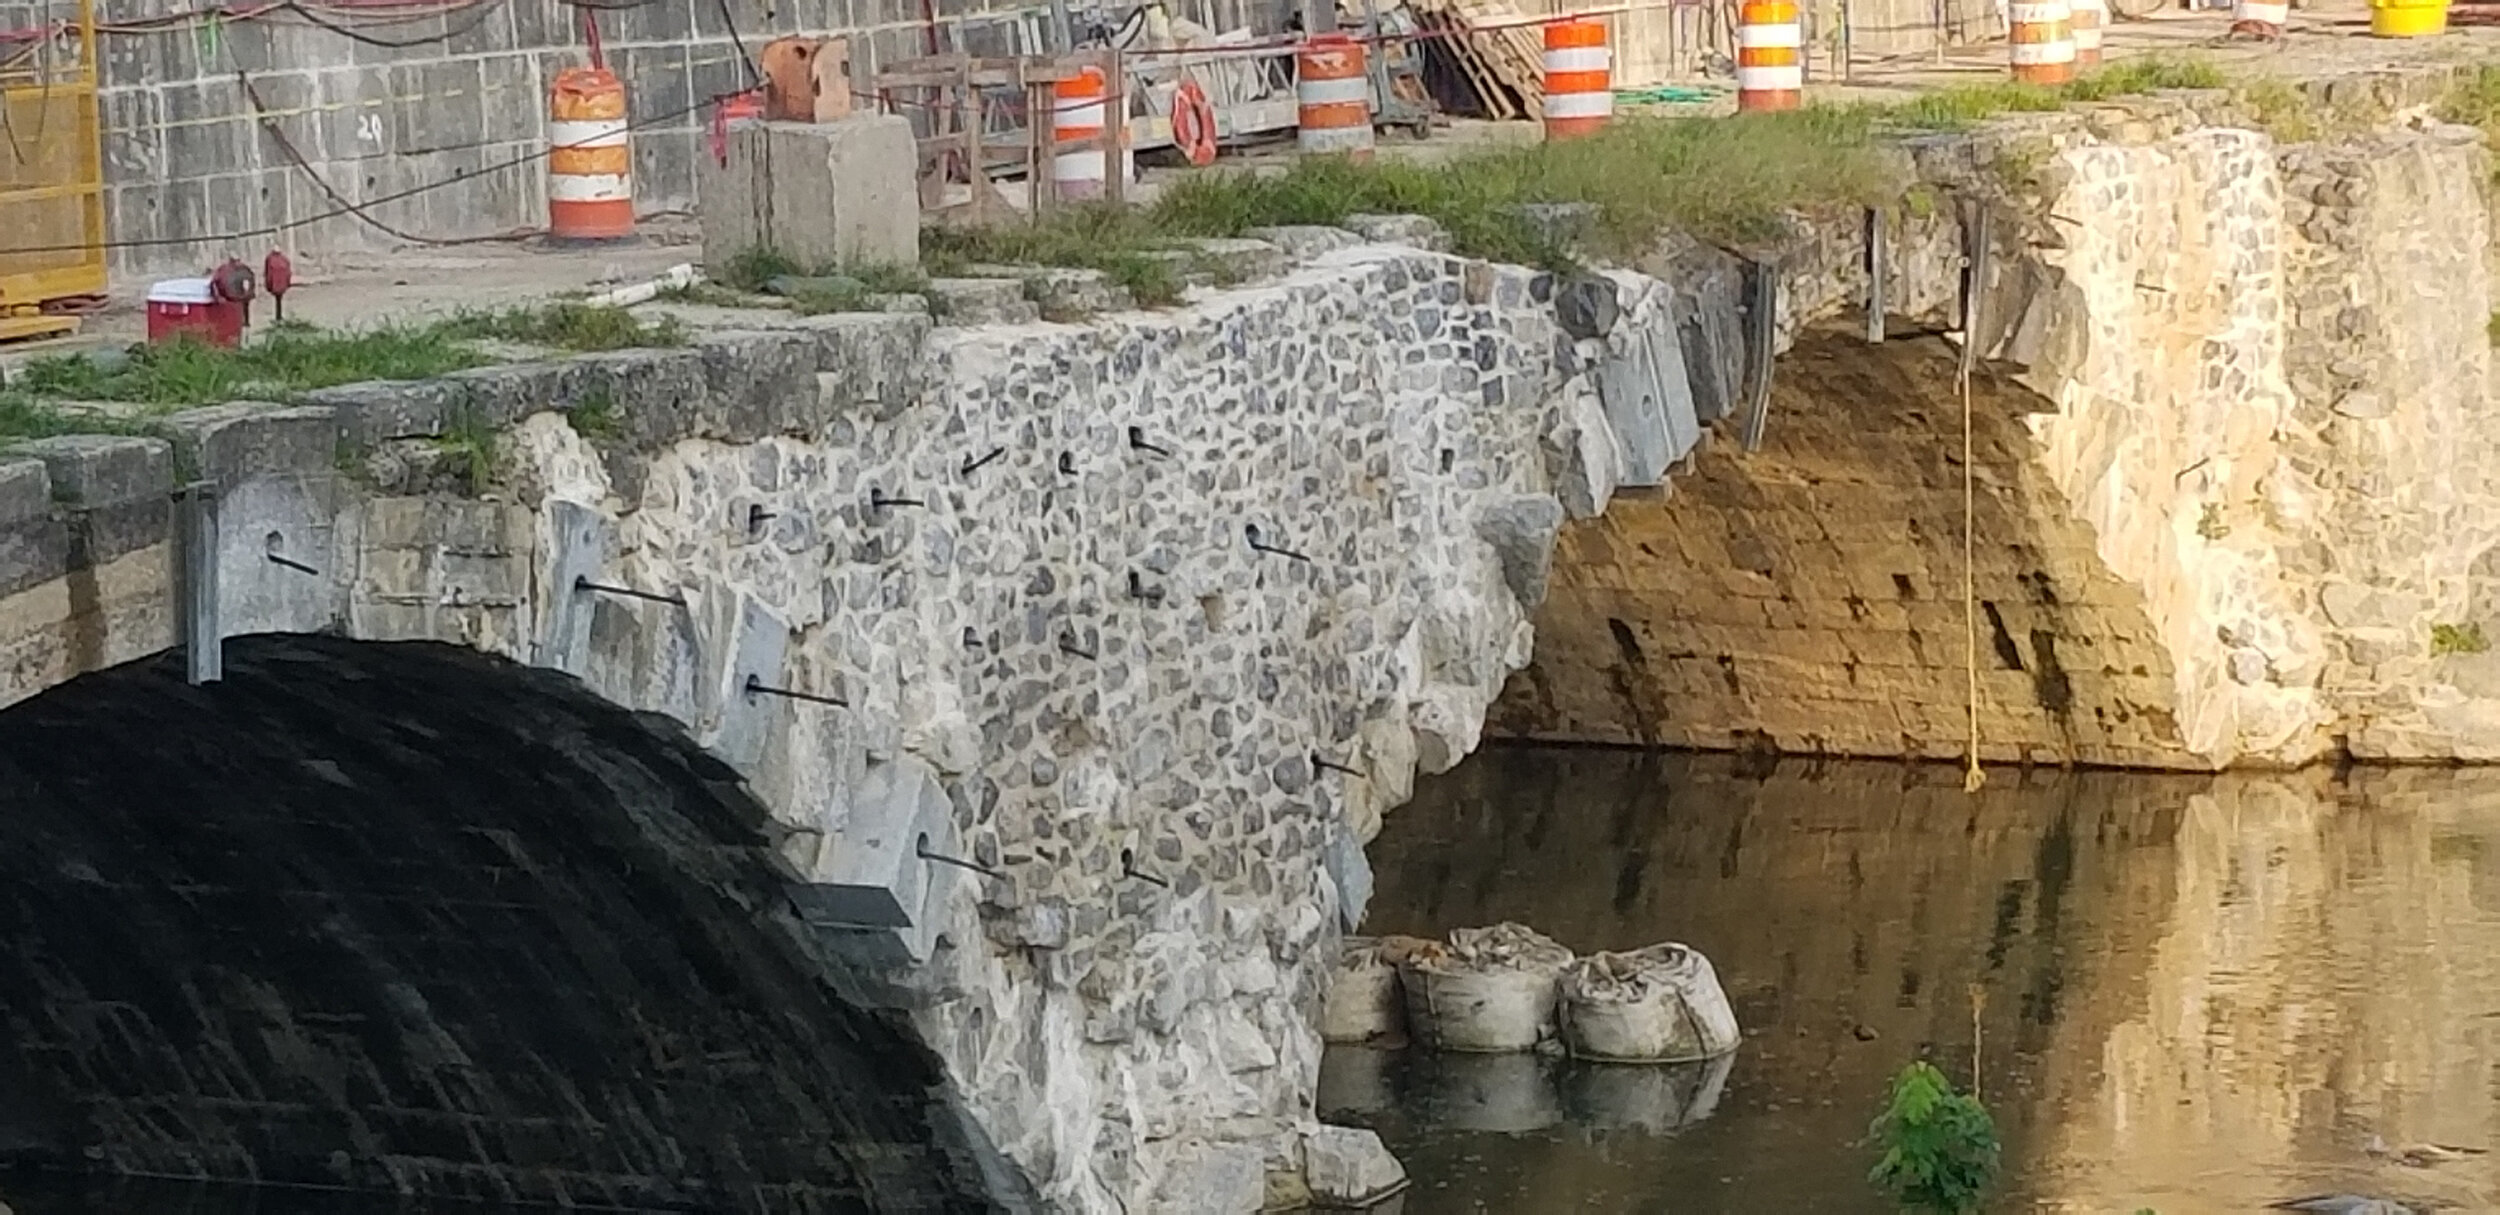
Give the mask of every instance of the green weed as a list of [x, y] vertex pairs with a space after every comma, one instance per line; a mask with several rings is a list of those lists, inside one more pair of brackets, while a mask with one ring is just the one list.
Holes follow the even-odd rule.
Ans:
[[452, 418], [444, 433], [435, 440], [437, 446], [461, 459], [468, 490], [473, 493], [489, 483], [497, 450], [497, 431], [474, 412], [463, 410]]
[[575, 433], [594, 440], [616, 438], [622, 429], [623, 421], [620, 410], [612, 394], [602, 388], [592, 391], [573, 403], [564, 416]]
[[2001, 1163], [2001, 1151], [1991, 1116], [1975, 1097], [1957, 1093], [1943, 1075], [1928, 1063], [1917, 1061], [1896, 1075], [1887, 1107], [1871, 1126], [1870, 1137], [1883, 1154], [1868, 1176], [1871, 1183], [1903, 1210], [1941, 1215], [1968, 1215], [1981, 1209], [1982, 1197], [1994, 1180]]
[[2490, 644], [2479, 622], [2455, 623], [2433, 623], [2431, 630], [2431, 651], [2434, 656], [2457, 654], [2476, 654], [2488, 651]]

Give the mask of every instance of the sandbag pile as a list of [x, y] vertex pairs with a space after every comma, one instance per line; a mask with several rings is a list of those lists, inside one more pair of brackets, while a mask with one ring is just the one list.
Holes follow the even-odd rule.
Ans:
[[1675, 942], [1578, 959], [1565, 947], [1521, 924], [1455, 930], [1442, 942], [1410, 937], [1349, 938], [1323, 1009], [1322, 1032], [1329, 1042], [1393, 1044], [1402, 1038], [1442, 1051], [1495, 1054], [1557, 1048], [1576, 1057], [1606, 1062], [1673, 1063], [1715, 1058], [1735, 1049], [1740, 1031], [1711, 964], [1699, 953]]

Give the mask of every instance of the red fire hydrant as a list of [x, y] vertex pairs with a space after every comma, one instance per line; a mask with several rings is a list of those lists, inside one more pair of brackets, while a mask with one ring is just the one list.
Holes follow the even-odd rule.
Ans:
[[284, 297], [293, 285], [291, 262], [282, 251], [272, 249], [264, 260], [261, 278], [262, 287], [270, 294], [273, 300], [276, 321], [284, 323]]

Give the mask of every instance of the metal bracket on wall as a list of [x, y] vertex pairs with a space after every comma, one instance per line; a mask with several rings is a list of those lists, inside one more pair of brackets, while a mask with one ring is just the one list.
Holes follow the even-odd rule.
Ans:
[[1865, 304], [1865, 336], [1868, 343], [1879, 344], [1886, 340], [1886, 280], [1888, 276], [1888, 257], [1886, 217], [1882, 209], [1870, 208], [1866, 214], [1866, 264], [1868, 288]]
[[218, 491], [212, 482], [194, 482], [176, 492], [179, 567], [177, 591], [188, 682], [194, 686], [222, 680], [222, 635], [219, 615], [218, 528]]
[[1748, 367], [1751, 377], [1747, 393], [1747, 410], [1741, 433], [1743, 450], [1750, 453], [1759, 450], [1767, 423], [1775, 349], [1778, 295], [1778, 274], [1776, 264], [1757, 260], [1748, 264], [1748, 301], [1746, 307]]

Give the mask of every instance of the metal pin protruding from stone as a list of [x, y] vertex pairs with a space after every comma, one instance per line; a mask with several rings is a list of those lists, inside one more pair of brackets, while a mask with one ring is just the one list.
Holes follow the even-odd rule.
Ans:
[[1310, 762], [1316, 769], [1358, 778], [1367, 778], [1367, 774], [1354, 767], [1329, 760], [1314, 750], [1310, 755]]
[[1169, 459], [1173, 454], [1170, 450], [1147, 441], [1142, 427], [1132, 426], [1127, 428], [1128, 444], [1132, 449], [1146, 452]]
[[1121, 854], [1122, 876], [1146, 882], [1161, 888], [1170, 889], [1170, 884], [1167, 880], [1137, 870], [1134, 865], [1134, 853], [1130, 850], [1124, 849]]
[[1061, 474], [1072, 476], [1077, 474], [1073, 452], [1068, 451], [1062, 451], [1059, 456], [1057, 464], [1058, 470]]
[[1063, 633], [1057, 645], [1062, 653], [1089, 660], [1097, 660], [1098, 652], [1082, 648], [1076, 641], [1073, 633]]
[[752, 700], [756, 695], [767, 695], [842, 708], [850, 707], [845, 699], [835, 696], [810, 693], [764, 684], [758, 675], [750, 674], [744, 682], [743, 690], [748, 699]]
[[280, 532], [274, 531], [267, 533], [265, 555], [268, 562], [290, 570], [317, 577], [321, 575], [319, 570], [307, 564], [288, 558], [282, 554], [283, 536]]
[[963, 643], [966, 648], [986, 648], [977, 630], [969, 625], [963, 629], [962, 636]]
[[974, 872], [991, 879], [1004, 880], [1006, 875], [1000, 871], [973, 861], [929, 851], [925, 844], [917, 844], [915, 850], [917, 858], [927, 861], [944, 864]]
[[1250, 547], [1257, 552], [1283, 556], [1295, 561], [1308, 563], [1311, 559], [1307, 556], [1293, 550], [1267, 544], [1262, 541], [1260, 528], [1254, 524], [1247, 524], [1244, 530]]
[[1131, 598], [1158, 605], [1162, 603], [1165, 597], [1165, 590], [1160, 587], [1149, 588], [1144, 585], [1141, 575], [1132, 569], [1127, 573], [1128, 591]]
[[762, 532], [764, 523], [769, 520], [778, 517], [778, 513], [766, 510], [759, 504], [752, 504], [749, 510], [747, 520], [747, 531], [750, 536], [756, 535]]
[[967, 476], [1000, 459], [1006, 454], [1007, 448], [1000, 446], [992, 449], [987, 453], [975, 459], [968, 459], [961, 465], [959, 470], [962, 475]]
[[924, 500], [906, 497], [887, 497], [880, 488], [871, 486], [870, 505], [872, 512], [893, 507], [921, 507], [926, 505]]
[[680, 594], [663, 594], [615, 585], [595, 582], [584, 576], [576, 578], [573, 589], [577, 592], [587, 591], [685, 607], [686, 603]]

